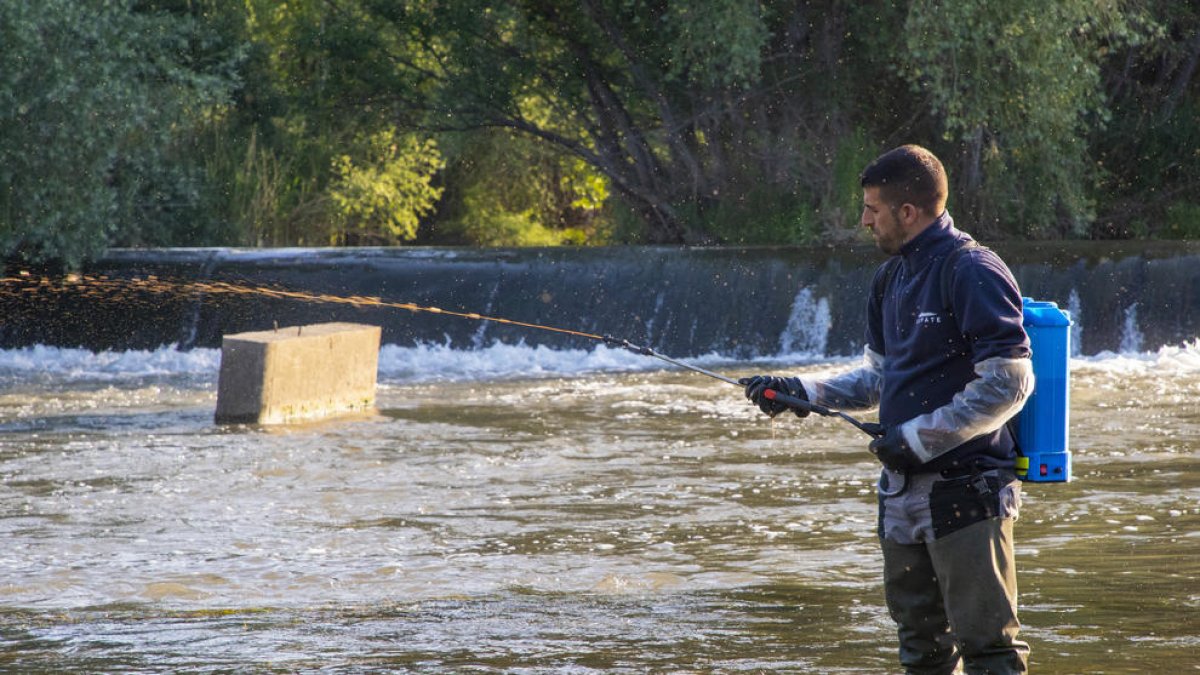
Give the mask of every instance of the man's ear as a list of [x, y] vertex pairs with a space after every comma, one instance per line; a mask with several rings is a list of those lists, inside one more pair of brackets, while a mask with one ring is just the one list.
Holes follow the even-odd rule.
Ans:
[[898, 211], [901, 224], [907, 227], [912, 225], [920, 218], [920, 210], [914, 205], [910, 203], [903, 203]]

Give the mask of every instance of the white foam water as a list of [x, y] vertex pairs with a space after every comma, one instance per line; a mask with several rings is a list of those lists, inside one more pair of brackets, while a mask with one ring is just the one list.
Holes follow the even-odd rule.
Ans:
[[[540, 345], [494, 343], [481, 349], [461, 350], [438, 344], [411, 346], [384, 345], [380, 352], [379, 379], [382, 384], [397, 383], [562, 377], [608, 372], [652, 371], [675, 368], [661, 360], [600, 344], [590, 349], [555, 349]], [[0, 350], [0, 386], [32, 381], [77, 382], [108, 382], [152, 378], [183, 378], [207, 386], [214, 386], [220, 362], [220, 349], [202, 348], [181, 351], [173, 345], [153, 350], [103, 351], [40, 346]], [[1178, 345], [1165, 345], [1156, 350], [1111, 352], [1071, 358], [1071, 370], [1104, 371], [1168, 376], [1200, 374], [1200, 338]], [[679, 360], [708, 369], [758, 364], [775, 369], [809, 364], [836, 370], [856, 361], [853, 357], [819, 357], [806, 349], [748, 361], [713, 353]]]
[[827, 298], [815, 299], [810, 288], [801, 288], [794, 299], [788, 321], [780, 337], [780, 355], [806, 355], [810, 357], [826, 353], [829, 332], [832, 322], [829, 302]]
[[1077, 357], [1082, 355], [1082, 328], [1083, 322], [1082, 303], [1077, 289], [1072, 289], [1069, 295], [1067, 306], [1067, 312], [1071, 318], [1070, 335], [1070, 357]]
[[427, 344], [410, 347], [383, 345], [379, 359], [379, 379], [384, 382], [457, 381], [519, 377], [543, 377], [566, 376], [606, 371], [650, 370], [662, 365], [658, 360], [598, 344], [594, 349], [554, 349], [540, 345], [493, 343], [489, 346], [473, 350], [461, 350], [438, 344]]
[[1133, 303], [1126, 308], [1124, 312], [1124, 318], [1119, 349], [1119, 353], [1138, 353], [1142, 351], [1144, 339], [1138, 324], [1138, 307], [1137, 303]]
[[153, 350], [138, 350], [93, 352], [89, 350], [36, 345], [16, 349], [0, 350], [0, 383], [45, 379], [67, 382], [81, 381], [106, 382], [135, 378], [176, 377], [215, 378], [220, 362], [220, 349], [194, 349], [180, 352], [174, 344]]
[[1071, 369], [1085, 371], [1103, 371], [1118, 374], [1142, 374], [1166, 376], [1195, 375], [1200, 372], [1200, 338], [1177, 345], [1165, 345], [1154, 351], [1124, 351], [1119, 353], [1107, 351], [1091, 356], [1072, 358]]

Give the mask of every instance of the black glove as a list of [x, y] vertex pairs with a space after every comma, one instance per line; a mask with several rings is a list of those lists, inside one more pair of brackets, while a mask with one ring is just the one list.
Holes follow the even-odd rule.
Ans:
[[[784, 404], [767, 398], [763, 394], [768, 388], [806, 401], [809, 401], [806, 391], [798, 378], [790, 378], [762, 375], [740, 379], [738, 383], [746, 386], [745, 394], [748, 399], [757, 405], [765, 414], [772, 417], [790, 408]], [[809, 416], [809, 411], [805, 409], [792, 408], [793, 412], [799, 417], [803, 418]]]
[[869, 446], [870, 451], [888, 469], [898, 472], [906, 472], [917, 468], [923, 463], [917, 456], [903, 436], [900, 426], [894, 426], [884, 430], [883, 435], [872, 441]]

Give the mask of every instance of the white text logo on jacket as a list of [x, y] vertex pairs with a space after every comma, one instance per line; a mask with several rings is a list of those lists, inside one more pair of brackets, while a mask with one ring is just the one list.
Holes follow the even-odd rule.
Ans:
[[916, 319], [919, 326], [932, 326], [940, 324], [943, 319], [942, 315], [936, 312], [922, 312], [918, 314]]

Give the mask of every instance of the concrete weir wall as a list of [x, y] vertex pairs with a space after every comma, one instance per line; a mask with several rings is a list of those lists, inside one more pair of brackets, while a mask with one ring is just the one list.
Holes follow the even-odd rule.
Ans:
[[[269, 327], [272, 321], [293, 326], [339, 321], [381, 326], [383, 343], [406, 347], [438, 343], [457, 350], [478, 350], [494, 343], [542, 345], [557, 349], [592, 349], [592, 342], [575, 336], [407, 311], [394, 305], [410, 303], [620, 337], [679, 358], [716, 354], [741, 360], [807, 352], [823, 356], [861, 356], [866, 328], [865, 302], [876, 267], [885, 259], [873, 245], [807, 247], [570, 247], [490, 249], [403, 247], [306, 249], [120, 249], [84, 267], [82, 277], [98, 282], [63, 283], [34, 275], [0, 292], [0, 349], [45, 345], [97, 351], [220, 348], [224, 336]], [[1047, 241], [989, 243], [1009, 263], [1024, 295], [1069, 309], [1078, 328], [1072, 339], [1083, 355], [1192, 342], [1200, 335], [1200, 240], [1190, 241]], [[380, 299], [380, 304], [352, 301], [355, 296]]]
[[223, 337], [215, 419], [218, 424], [231, 423], [279, 424], [315, 419], [352, 411], [371, 409], [374, 405], [381, 330], [378, 326], [349, 323], [323, 323], [228, 335]]

